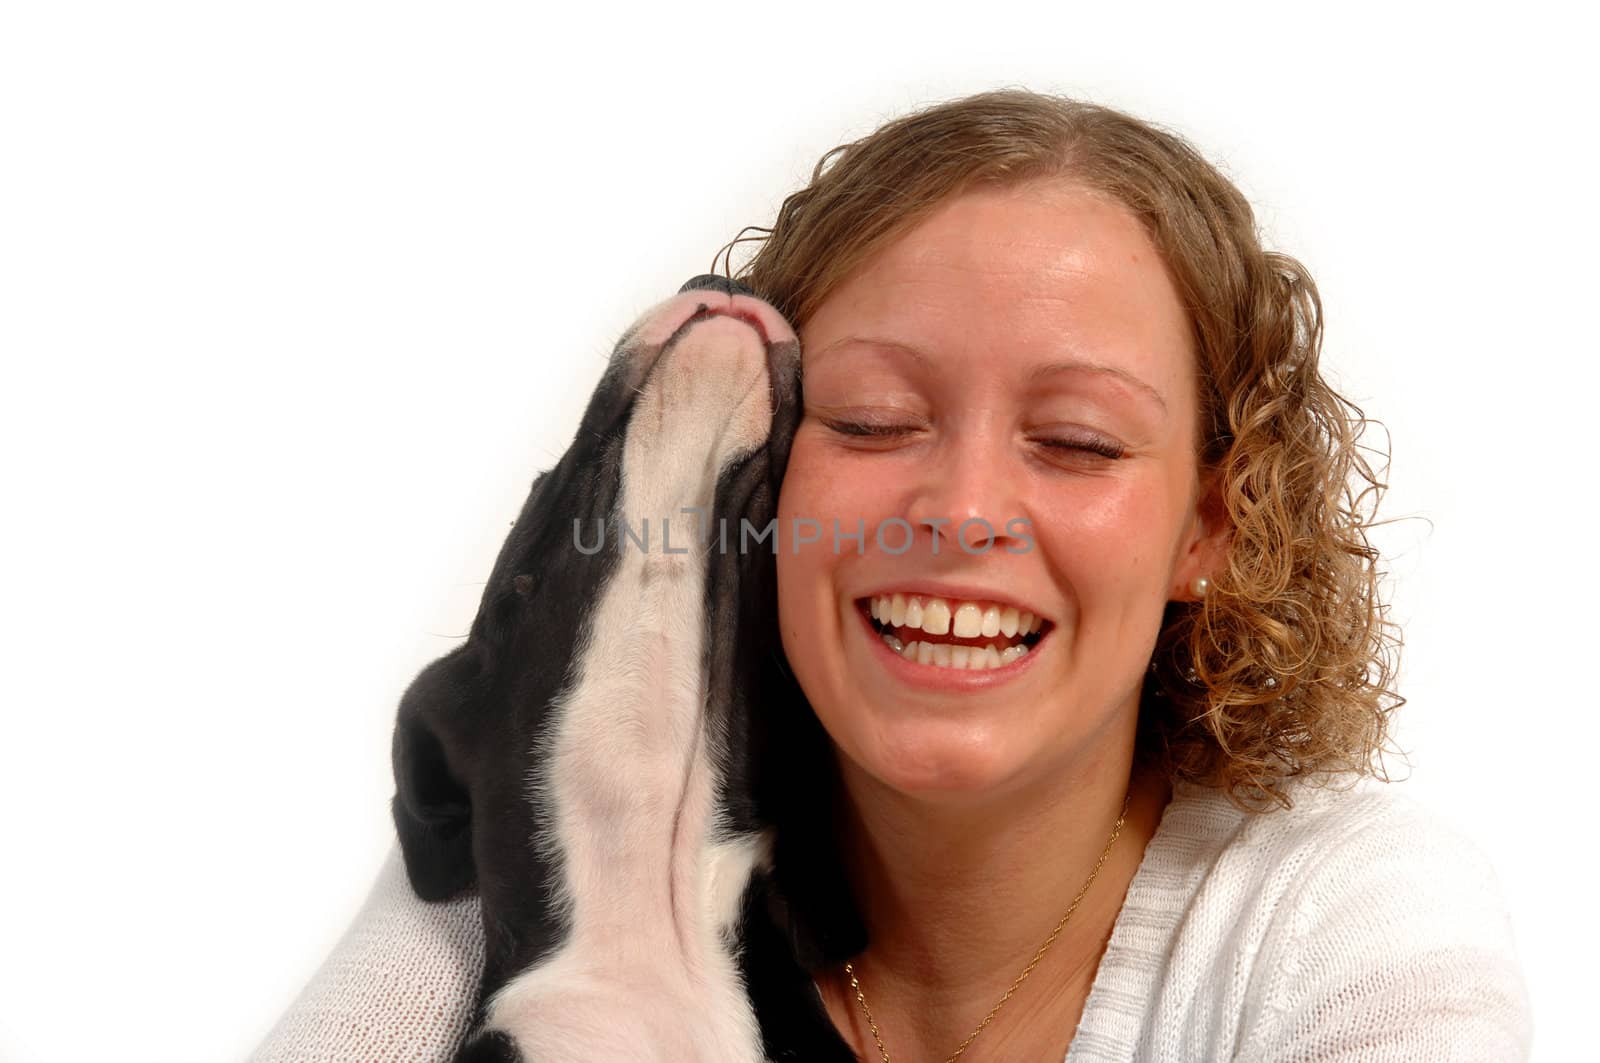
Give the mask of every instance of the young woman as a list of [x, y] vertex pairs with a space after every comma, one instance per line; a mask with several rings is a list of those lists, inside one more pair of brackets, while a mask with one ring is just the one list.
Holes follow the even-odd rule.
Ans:
[[[1180, 138], [1109, 109], [1013, 90], [980, 94], [903, 117], [823, 158], [808, 187], [791, 196], [741, 279], [781, 309], [801, 333], [806, 403], [783, 485], [779, 516], [867, 534], [868, 549], [836, 549], [830, 536], [779, 559], [781, 638], [794, 674], [834, 747], [839, 792], [818, 799], [836, 813], [843, 859], [871, 938], [865, 953], [817, 978], [817, 990], [841, 1035], [867, 1060], [1524, 1059], [1531, 1020], [1495, 877], [1475, 848], [1379, 785], [1324, 785], [1378, 774], [1394, 693], [1394, 638], [1381, 612], [1367, 506], [1378, 485], [1356, 448], [1360, 416], [1319, 375], [1320, 309], [1313, 281], [1295, 260], [1260, 248], [1250, 208], [1236, 189]], [[412, 899], [394, 863], [365, 914], [262, 1055], [314, 1038], [339, 1008], [370, 1012], [369, 1028], [409, 1021], [404, 1043], [448, 1046], [466, 1022], [480, 943], [471, 901], [428, 909]], [[880, 527], [896, 550], [872, 547]]]

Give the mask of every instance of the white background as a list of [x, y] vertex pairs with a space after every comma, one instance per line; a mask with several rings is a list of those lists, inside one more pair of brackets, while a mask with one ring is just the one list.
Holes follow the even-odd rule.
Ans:
[[243, 1058], [314, 970], [354, 912], [391, 840], [389, 734], [398, 697], [416, 671], [464, 634], [490, 562], [535, 473], [564, 448], [613, 340], [638, 312], [672, 292], [745, 224], [765, 224], [825, 150], [917, 105], [1003, 84], [1080, 94], [1177, 127], [1224, 167], [1256, 203], [1269, 241], [1309, 263], [1327, 304], [1327, 373], [1393, 436], [1384, 532], [1394, 618], [1405, 625], [1402, 785], [1477, 840], [1499, 867], [1534, 1000], [1539, 1060], [1587, 1052], [1593, 956], [1593, 643], [1583, 617], [1594, 586], [1595, 248], [1591, 34], [1534, 4], [1487, 15], [1299, 5], [1089, 14], [1058, 2], [1011, 6], [660, 5], [657, 10], [395, 3], [8, 4], [0, 18], [0, 435], [4, 458], [0, 638], [6, 657], [0, 724], [0, 1060], [218, 1060]]

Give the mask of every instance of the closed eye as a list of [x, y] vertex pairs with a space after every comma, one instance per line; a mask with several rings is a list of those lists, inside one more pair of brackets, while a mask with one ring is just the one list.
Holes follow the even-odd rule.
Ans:
[[909, 434], [917, 430], [916, 426], [899, 424], [823, 419], [819, 418], [829, 429], [842, 435], [877, 438], [892, 438]]
[[1110, 439], [1092, 438], [1078, 439], [1043, 439], [1036, 441], [1041, 445], [1053, 450], [1071, 452], [1092, 453], [1108, 459], [1122, 459], [1126, 454], [1126, 448]]
[[[823, 418], [819, 418], [826, 427], [839, 434], [856, 438], [890, 440], [919, 432], [920, 426], [900, 423]], [[1068, 454], [1092, 455], [1111, 460], [1123, 459], [1127, 453], [1126, 447], [1110, 439], [1097, 436], [1078, 438], [1044, 438], [1036, 440], [1038, 444], [1051, 450]]]

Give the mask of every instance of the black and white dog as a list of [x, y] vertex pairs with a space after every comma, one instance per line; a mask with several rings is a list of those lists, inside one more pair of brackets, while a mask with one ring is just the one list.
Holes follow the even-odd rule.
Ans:
[[555, 1063], [640, 1060], [704, 1063], [852, 1060], [816, 996], [808, 971], [852, 956], [865, 942], [841, 878], [827, 856], [827, 766], [818, 728], [784, 668], [776, 630], [776, 495], [800, 409], [798, 340], [773, 307], [722, 277], [704, 276], [643, 316], [620, 340], [568, 452], [537, 480], [496, 562], [466, 642], [421, 672], [401, 699], [393, 749], [397, 789], [393, 810], [410, 882], [421, 898], [439, 901], [476, 886], [486, 935], [486, 961], [473, 1029], [456, 1060]]

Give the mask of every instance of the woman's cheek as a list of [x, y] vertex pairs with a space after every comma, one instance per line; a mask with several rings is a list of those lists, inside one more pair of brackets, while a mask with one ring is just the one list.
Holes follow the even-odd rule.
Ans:
[[815, 651], [814, 642], [806, 636], [816, 625], [814, 616], [817, 582], [822, 575], [815, 571], [815, 561], [810, 550], [795, 551], [791, 543], [792, 530], [798, 517], [805, 515], [813, 504], [810, 498], [810, 466], [805, 442], [797, 435], [781, 487], [778, 508], [776, 563], [778, 583], [778, 617], [785, 654], [797, 668], [802, 667], [808, 654]]

